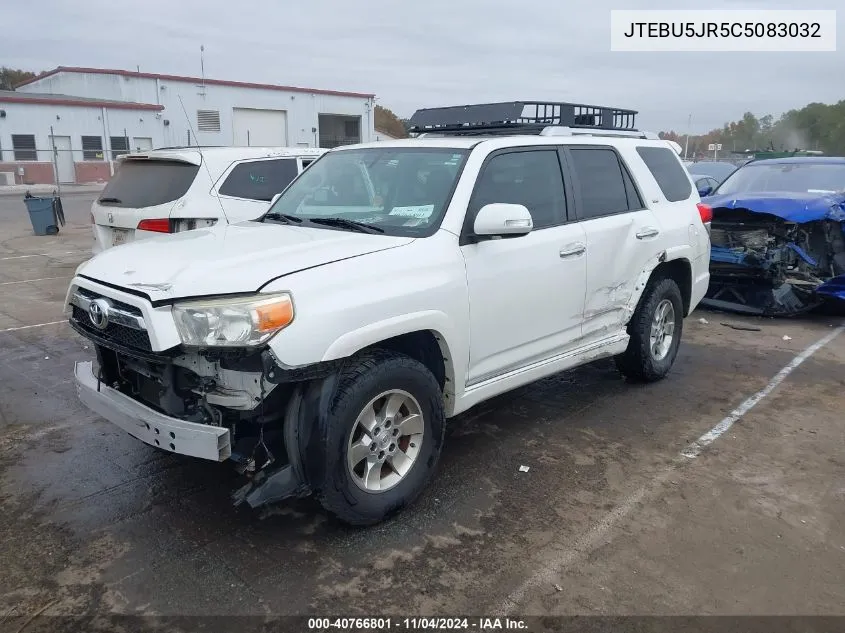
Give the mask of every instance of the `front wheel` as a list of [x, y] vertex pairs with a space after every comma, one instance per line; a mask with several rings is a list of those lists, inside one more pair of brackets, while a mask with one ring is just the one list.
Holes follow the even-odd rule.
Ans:
[[343, 371], [328, 421], [321, 459], [325, 460], [326, 480], [318, 496], [324, 508], [345, 522], [354, 525], [367, 525], [377, 523], [412, 502], [422, 491], [433, 474], [442, 447], [444, 431], [444, 414], [442, 392], [434, 376], [424, 365], [408, 356], [376, 349], [352, 360]]
[[664, 378], [670, 370], [677, 355], [683, 327], [683, 303], [680, 290], [676, 282], [670, 278], [659, 278], [656, 280], [650, 281], [628, 326], [627, 330], [630, 337], [628, 347], [624, 353], [616, 357], [616, 364], [621, 373], [630, 379], [645, 382], [652, 382]]

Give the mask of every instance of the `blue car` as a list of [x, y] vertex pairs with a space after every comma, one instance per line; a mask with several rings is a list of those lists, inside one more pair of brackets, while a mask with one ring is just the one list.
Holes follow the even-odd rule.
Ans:
[[781, 316], [798, 314], [812, 309], [827, 301], [845, 302], [845, 157], [794, 157], [751, 161], [735, 171], [711, 195], [701, 199], [714, 210], [711, 231], [711, 281], [704, 305], [749, 314]]

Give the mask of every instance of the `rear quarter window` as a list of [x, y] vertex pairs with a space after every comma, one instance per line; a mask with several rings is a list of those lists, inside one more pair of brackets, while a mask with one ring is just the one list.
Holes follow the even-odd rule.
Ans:
[[241, 163], [233, 168], [219, 189], [220, 195], [263, 201], [271, 201], [274, 195], [283, 191], [298, 174], [297, 162], [295, 158], [253, 161]]
[[688, 199], [692, 192], [692, 185], [688, 175], [674, 151], [668, 148], [637, 146], [638, 153], [657, 182], [663, 194], [669, 202], [674, 202]]
[[99, 199], [101, 205], [123, 208], [142, 208], [160, 205], [175, 201], [185, 195], [192, 184], [200, 166], [179, 161], [157, 160], [124, 160], [103, 191]]

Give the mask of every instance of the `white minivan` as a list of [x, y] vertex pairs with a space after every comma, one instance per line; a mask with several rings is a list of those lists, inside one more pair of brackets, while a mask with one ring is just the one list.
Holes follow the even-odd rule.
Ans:
[[117, 171], [92, 206], [91, 215], [94, 242], [92, 250], [95, 254], [112, 247], [166, 233], [173, 233], [210, 226], [222, 222], [231, 223], [254, 219], [265, 212], [274, 195], [282, 191], [305, 168], [327, 150], [316, 148], [226, 147], [157, 149], [159, 150], [121, 156], [118, 160]]

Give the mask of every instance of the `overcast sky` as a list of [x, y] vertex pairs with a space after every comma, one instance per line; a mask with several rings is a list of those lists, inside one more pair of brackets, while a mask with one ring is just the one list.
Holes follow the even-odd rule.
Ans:
[[109, 0], [36, 0], [29, 2], [4, 2], [1, 64], [39, 72], [61, 65], [128, 69], [169, 74], [200, 75], [200, 45], [204, 43], [206, 77], [376, 93], [379, 103], [405, 118], [418, 107], [500, 100], [539, 99], [575, 101], [638, 109], [638, 128], [684, 132], [691, 113], [693, 132], [702, 132], [739, 117], [746, 111], [775, 114], [816, 101], [831, 103], [845, 98], [845, 44], [840, 34], [837, 53], [610, 53], [610, 9], [710, 8], [839, 9], [837, 31], [845, 34], [845, 7], [840, 0], [814, 0], [811, 6], [797, 0], [638, 0], [307, 0], [295, 2], [283, 0], [145, 0], [138, 4]]

